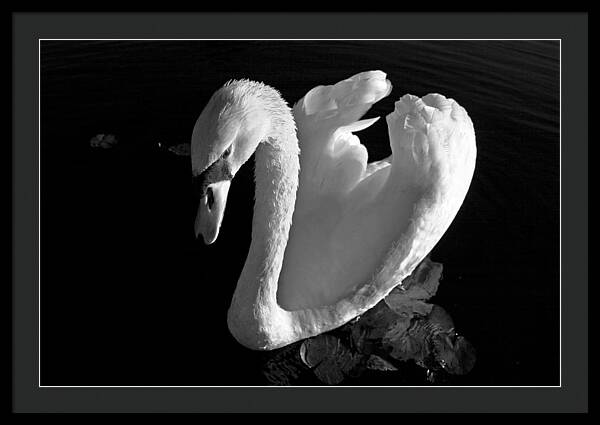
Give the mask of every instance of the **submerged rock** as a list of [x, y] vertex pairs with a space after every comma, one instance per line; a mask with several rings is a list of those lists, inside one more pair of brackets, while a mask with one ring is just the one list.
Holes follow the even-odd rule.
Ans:
[[118, 140], [115, 135], [111, 134], [98, 134], [91, 139], [90, 140], [90, 147], [99, 147], [105, 149], [111, 148], [117, 144]]
[[168, 150], [173, 153], [179, 156], [190, 156], [190, 151], [191, 153], [190, 147], [190, 143], [182, 143], [180, 144], [174, 145], [169, 147]]

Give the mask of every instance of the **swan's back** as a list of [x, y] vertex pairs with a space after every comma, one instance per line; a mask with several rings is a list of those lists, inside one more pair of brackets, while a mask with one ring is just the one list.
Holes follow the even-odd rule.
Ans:
[[295, 310], [330, 305], [352, 294], [365, 285], [394, 288], [427, 255], [452, 221], [468, 189], [475, 164], [475, 138], [472, 124], [466, 113], [456, 102], [439, 95], [429, 95], [421, 99], [408, 95], [401, 98], [387, 118], [393, 156], [369, 165], [367, 149], [353, 133], [373, 124], [378, 118], [359, 121], [374, 103], [391, 93], [392, 86], [382, 71], [363, 72], [331, 86], [319, 86], [308, 92], [293, 108], [300, 148], [300, 178], [295, 211], [278, 290], [278, 302], [284, 309]]

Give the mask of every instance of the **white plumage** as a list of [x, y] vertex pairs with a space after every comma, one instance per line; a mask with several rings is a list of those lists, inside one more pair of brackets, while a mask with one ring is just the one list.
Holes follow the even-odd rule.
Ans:
[[[474, 171], [476, 152], [474, 128], [466, 112], [453, 100], [433, 93], [422, 98], [406, 95], [396, 102], [394, 111], [387, 116], [392, 156], [368, 165], [368, 152], [355, 133], [375, 123], [378, 119], [360, 120], [372, 105], [391, 93], [392, 86], [382, 71], [371, 71], [358, 74], [337, 84], [313, 88], [290, 110], [277, 91], [265, 85], [246, 80], [230, 82], [215, 94], [196, 123], [191, 147], [193, 168], [196, 174], [220, 164], [235, 172], [256, 150], [256, 194], [251, 247], [229, 310], [228, 323], [233, 334], [242, 344], [255, 349], [273, 349], [340, 326], [373, 306], [406, 278], [444, 234], [464, 200]], [[229, 145], [233, 151], [231, 157], [218, 159]], [[210, 212], [201, 202], [199, 216], [207, 217]], [[201, 226], [196, 230], [204, 235], [210, 232]], [[223, 212], [216, 220], [216, 237]], [[218, 190], [220, 182], [208, 182]], [[226, 191], [215, 198], [226, 199]]]

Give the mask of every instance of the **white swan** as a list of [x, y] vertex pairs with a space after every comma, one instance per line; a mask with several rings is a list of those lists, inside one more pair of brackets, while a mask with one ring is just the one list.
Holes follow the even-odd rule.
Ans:
[[453, 100], [432, 93], [421, 99], [407, 94], [395, 103], [395, 111], [387, 116], [392, 156], [367, 165], [367, 150], [353, 133], [372, 125], [377, 119], [359, 120], [373, 104], [391, 93], [391, 84], [381, 70], [361, 73], [331, 86], [319, 86], [308, 92], [291, 110], [276, 90], [264, 84], [246, 80], [230, 81], [213, 95], [196, 122], [191, 141], [192, 168], [202, 194], [195, 226], [196, 235], [202, 234], [206, 244], [212, 243], [218, 236], [231, 179], [254, 152], [256, 189], [251, 246], [228, 312], [229, 330], [240, 343], [252, 349], [271, 350], [338, 327], [371, 308], [407, 277], [440, 239], [457, 213], [466, 195], [475, 167], [476, 149], [473, 125], [465, 110]]

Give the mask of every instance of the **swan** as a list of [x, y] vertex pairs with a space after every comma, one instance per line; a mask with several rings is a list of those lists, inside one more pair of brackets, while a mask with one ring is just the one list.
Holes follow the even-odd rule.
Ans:
[[217, 239], [224, 214], [230, 183], [240, 168], [255, 153], [255, 197], [250, 248], [227, 313], [228, 328], [238, 342], [253, 350], [272, 350], [341, 326], [374, 306], [415, 269], [445, 233], [464, 200], [474, 172], [476, 155], [475, 132], [469, 115], [456, 101], [438, 94], [429, 94], [421, 98], [407, 94], [397, 101], [393, 112], [386, 116], [392, 156], [369, 164], [366, 148], [354, 133], [373, 125], [380, 117], [360, 120], [373, 104], [391, 93], [392, 85], [383, 71], [366, 71], [334, 84], [315, 87], [290, 108], [277, 90], [263, 83], [245, 79], [229, 81], [213, 94], [195, 123], [190, 144], [193, 179], [201, 195], [194, 227], [196, 236], [211, 244]]

